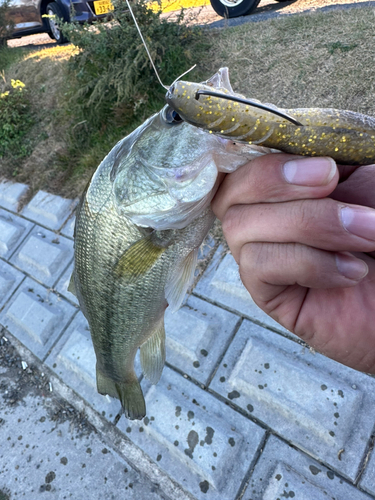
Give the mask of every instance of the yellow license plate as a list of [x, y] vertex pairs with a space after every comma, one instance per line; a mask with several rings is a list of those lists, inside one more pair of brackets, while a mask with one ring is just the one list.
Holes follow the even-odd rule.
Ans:
[[114, 10], [113, 4], [112, 4], [110, 0], [97, 0], [93, 2], [94, 6], [95, 14], [98, 15], [104, 14], [109, 12], [110, 11]]

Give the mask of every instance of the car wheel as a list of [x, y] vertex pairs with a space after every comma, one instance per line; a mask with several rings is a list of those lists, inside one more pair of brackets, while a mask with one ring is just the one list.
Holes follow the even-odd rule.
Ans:
[[48, 4], [46, 9], [47, 19], [48, 28], [49, 32], [48, 33], [51, 38], [55, 39], [58, 44], [66, 43], [68, 40], [61, 31], [56, 19], [57, 18], [63, 19], [63, 16], [59, 7], [55, 2], [51, 2], [53, 3]]
[[251, 14], [256, 8], [260, 2], [260, 0], [210, 0], [212, 7], [217, 14], [221, 16], [226, 18], [230, 18], [242, 16]]

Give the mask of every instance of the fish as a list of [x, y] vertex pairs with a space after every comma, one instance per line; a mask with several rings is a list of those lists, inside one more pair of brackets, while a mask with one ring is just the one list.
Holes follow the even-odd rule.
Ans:
[[146, 414], [145, 400], [134, 367], [134, 359], [139, 348], [143, 375], [155, 385], [160, 378], [165, 360], [165, 339], [164, 316], [166, 308], [175, 311], [179, 308], [194, 277], [199, 248], [215, 219], [210, 203], [219, 185], [218, 171], [230, 172], [265, 152], [265, 148], [255, 148], [243, 144], [238, 150], [231, 140], [213, 135], [180, 119], [170, 106], [166, 105], [162, 110], [151, 117], [129, 135], [117, 143], [100, 164], [88, 184], [77, 208], [74, 235], [74, 268], [68, 290], [77, 296], [82, 311], [88, 322], [96, 357], [96, 380], [98, 393], [120, 399], [124, 415], [130, 419], [142, 419]]
[[[212, 78], [202, 83], [197, 83], [179, 80], [172, 84], [166, 93], [166, 101], [180, 117], [184, 121], [218, 136], [232, 138], [235, 142], [262, 146], [287, 153], [312, 156], [331, 156], [338, 164], [366, 165], [375, 163], [375, 118], [348, 110], [313, 108], [281, 109], [272, 104], [263, 104], [254, 98], [253, 103], [268, 110], [256, 108], [245, 102], [233, 102], [230, 98], [237, 98], [241, 101], [248, 100], [243, 96], [234, 92], [230, 83], [228, 67], [220, 69]], [[211, 95], [220, 92], [223, 96]]]
[[217, 96], [203, 97], [205, 92], [214, 90], [236, 98], [231, 86], [227, 68], [221, 68], [213, 77], [201, 84], [177, 80], [169, 87], [166, 97], [167, 105], [129, 135], [117, 143], [100, 164], [88, 184], [77, 208], [74, 235], [74, 268], [68, 289], [77, 296], [82, 311], [88, 321], [96, 357], [96, 380], [98, 393], [119, 399], [126, 417], [130, 419], [142, 419], [146, 414], [146, 405], [140, 384], [134, 369], [134, 359], [139, 348], [142, 373], [153, 385], [159, 381], [165, 361], [165, 341], [164, 315], [167, 306], [172, 312], [178, 310], [193, 279], [199, 248], [215, 219], [210, 203], [219, 186], [218, 172], [232, 172], [257, 156], [282, 151], [305, 155], [328, 155], [340, 162], [368, 164], [375, 161], [375, 119], [347, 111], [307, 109], [284, 110], [268, 104], [268, 110], [255, 109], [248, 104], [232, 102]]

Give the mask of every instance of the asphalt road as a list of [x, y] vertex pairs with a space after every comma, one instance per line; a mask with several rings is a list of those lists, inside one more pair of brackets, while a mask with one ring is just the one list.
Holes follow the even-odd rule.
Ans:
[[[359, 7], [366, 6], [375, 6], [375, 0], [366, 1], [360, 0], [292, 0], [284, 2], [279, 2], [271, 0], [261, 0], [260, 4], [252, 15], [229, 19], [223, 19], [215, 13], [211, 6], [207, 6], [188, 9], [188, 13], [186, 17], [191, 23], [210, 26], [216, 28], [222, 28], [236, 26], [248, 22], [256, 22], [271, 18], [314, 11], [323, 11], [340, 8], [344, 9], [355, 6]], [[53, 46], [56, 42], [50, 38], [47, 34], [38, 34], [8, 41], [8, 45], [12, 47], [18, 46], [31, 47], [38, 49]], [[166, 17], [173, 17], [173, 13], [168, 13]]]

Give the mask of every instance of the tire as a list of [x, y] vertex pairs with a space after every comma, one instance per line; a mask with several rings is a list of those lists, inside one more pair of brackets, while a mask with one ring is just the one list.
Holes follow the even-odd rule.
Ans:
[[252, 13], [256, 8], [260, 2], [260, 0], [210, 0], [212, 7], [217, 14], [225, 18], [231, 18], [248, 15]]
[[[50, 17], [46, 17], [47, 21], [48, 33], [50, 37], [56, 40], [57, 44], [62, 44], [68, 42], [68, 39], [64, 36], [55, 20]], [[49, 16], [55, 16], [63, 20], [64, 19], [60, 8], [55, 1], [47, 5], [46, 10], [46, 14]]]

